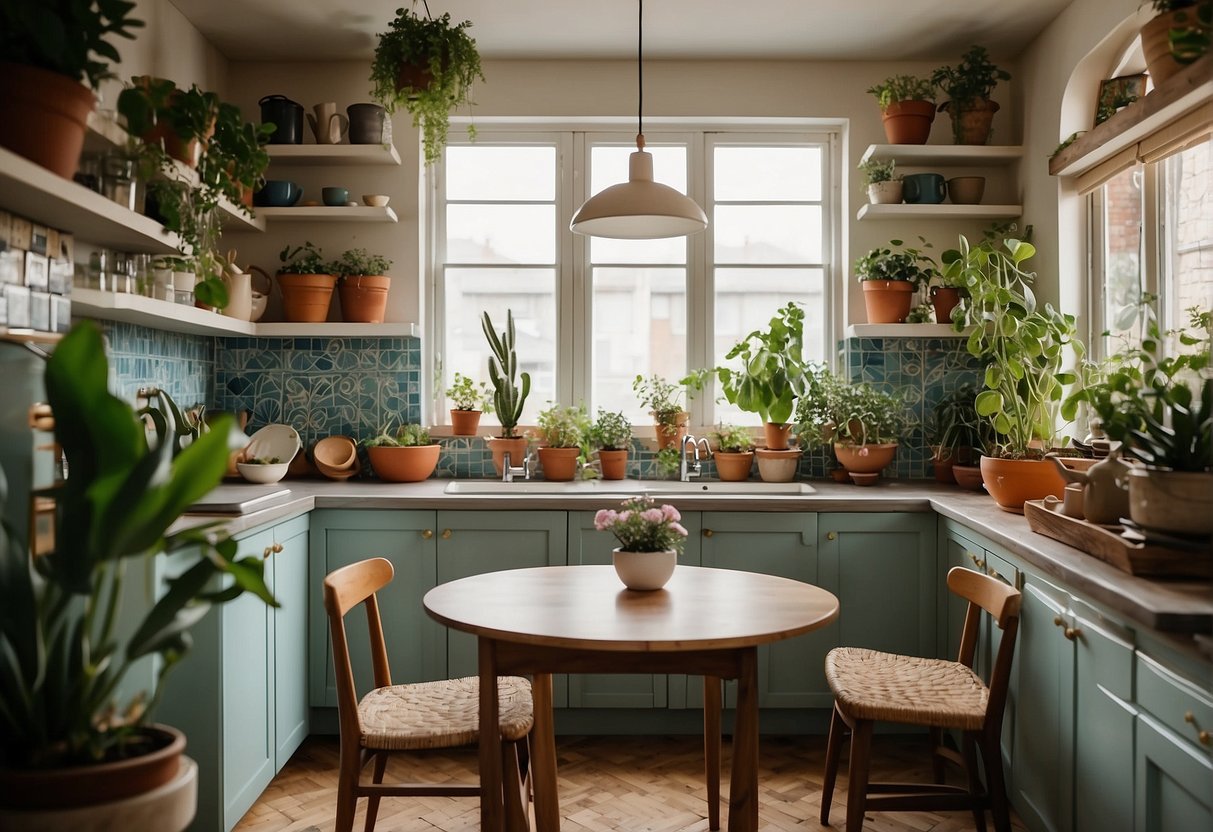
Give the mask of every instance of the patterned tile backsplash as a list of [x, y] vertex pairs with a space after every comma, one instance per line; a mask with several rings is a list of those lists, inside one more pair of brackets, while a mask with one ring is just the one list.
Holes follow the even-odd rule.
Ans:
[[[419, 339], [406, 337], [364, 338], [209, 338], [165, 333], [117, 322], [107, 327], [114, 358], [115, 386], [120, 395], [133, 399], [134, 390], [150, 382], [166, 388], [180, 404], [206, 400], [214, 409], [232, 412], [250, 411], [249, 431], [277, 421], [295, 425], [307, 444], [334, 433], [367, 438], [390, 426], [421, 419], [421, 368]], [[911, 410], [910, 427], [886, 476], [920, 479], [931, 476], [930, 453], [926, 446], [925, 425], [936, 402], [959, 386], [979, 380], [979, 363], [965, 352], [963, 339], [881, 338], [851, 338], [839, 343], [842, 370], [851, 381], [865, 380], [884, 390], [901, 390]], [[479, 478], [493, 476], [493, 465], [483, 439], [452, 437], [438, 440], [445, 446], [436, 477]], [[660, 478], [655, 453], [635, 442], [629, 464], [628, 477]], [[834, 466], [831, 452], [820, 450], [805, 454], [799, 468], [801, 478], [824, 478]], [[703, 475], [716, 476], [709, 462]]]

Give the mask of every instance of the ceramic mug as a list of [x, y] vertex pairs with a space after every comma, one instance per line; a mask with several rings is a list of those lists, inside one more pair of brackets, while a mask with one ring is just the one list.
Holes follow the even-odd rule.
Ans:
[[903, 196], [906, 203], [913, 204], [942, 204], [946, 195], [946, 184], [945, 179], [942, 175], [935, 173], [920, 173], [903, 176]]
[[322, 200], [326, 206], [345, 206], [349, 199], [349, 194], [348, 189], [340, 187], [324, 187], [322, 190]]

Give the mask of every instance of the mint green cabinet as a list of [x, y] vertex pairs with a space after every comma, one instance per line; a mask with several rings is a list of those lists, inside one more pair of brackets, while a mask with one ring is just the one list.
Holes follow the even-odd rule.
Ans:
[[312, 602], [320, 604], [319, 596], [312, 598], [309, 585], [308, 528], [298, 525], [274, 530], [273, 553], [267, 564], [272, 567], [272, 589], [281, 606], [273, 612], [275, 700], [275, 769], [280, 770], [308, 735], [309, 715], [308, 692], [308, 637], [309, 608]]

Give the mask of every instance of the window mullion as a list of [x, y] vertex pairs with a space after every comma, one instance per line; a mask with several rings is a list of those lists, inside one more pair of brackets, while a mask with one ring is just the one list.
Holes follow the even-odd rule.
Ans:
[[[688, 179], [690, 195], [708, 214], [708, 227], [704, 232], [689, 238], [687, 277], [688, 329], [688, 369], [713, 367], [713, 344], [715, 320], [714, 303], [714, 277], [711, 254], [714, 237], [714, 210], [710, 200], [712, 189], [712, 173], [711, 144], [703, 133], [697, 133], [690, 145], [688, 155], [691, 165], [691, 172]], [[691, 424], [705, 425], [713, 423], [713, 382], [709, 379], [702, 394], [697, 397], [691, 410]]]
[[560, 362], [560, 382], [558, 392], [561, 401], [571, 404], [589, 401], [593, 321], [590, 299], [592, 295], [587, 264], [588, 246], [584, 237], [572, 233], [569, 226], [576, 209], [585, 199], [585, 144], [581, 134], [563, 133], [559, 145], [559, 198], [561, 202], [558, 212], [560, 241], [558, 261], [560, 265], [560, 284], [562, 288], [560, 308], [562, 313], [559, 323], [561, 354], [572, 356], [569, 362]]

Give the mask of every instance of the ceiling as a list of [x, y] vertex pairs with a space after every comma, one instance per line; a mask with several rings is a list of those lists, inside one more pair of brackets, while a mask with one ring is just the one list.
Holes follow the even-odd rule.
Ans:
[[[1073, 0], [725, 0], [650, 0], [645, 9], [645, 57], [658, 59], [932, 60], [954, 58], [974, 42], [987, 45], [995, 59], [1012, 59]], [[376, 32], [384, 31], [402, 0], [170, 0], [230, 60], [301, 60], [369, 59], [373, 52]], [[621, 59], [635, 56], [637, 4], [631, 0], [429, 0], [429, 10], [436, 16], [448, 11], [455, 21], [469, 19], [483, 59]]]

